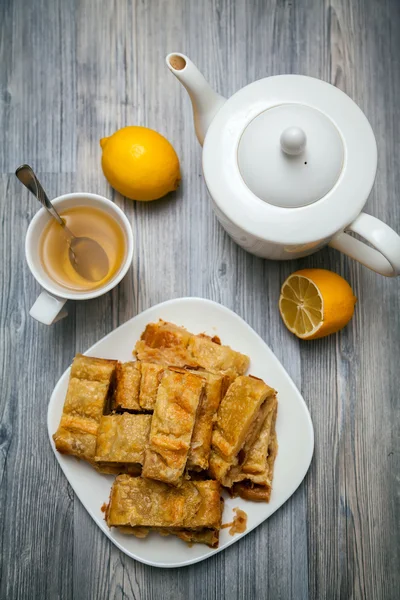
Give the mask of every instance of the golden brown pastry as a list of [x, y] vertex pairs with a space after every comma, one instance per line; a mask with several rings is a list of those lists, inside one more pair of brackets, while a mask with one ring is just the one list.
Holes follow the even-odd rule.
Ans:
[[60, 453], [65, 454], [73, 455], [93, 463], [96, 445], [97, 425], [92, 419], [87, 419], [80, 417], [74, 417], [62, 414], [60, 424], [53, 438], [56, 448]]
[[[265, 450], [265, 444], [267, 437], [268, 422], [265, 425], [265, 433], [262, 440], [257, 440], [253, 447], [255, 451], [254, 455], [250, 453], [243, 470], [245, 476], [242, 481], [234, 484], [230, 491], [232, 496], [239, 496], [247, 500], [269, 502], [272, 489], [272, 485], [274, 464], [278, 450], [278, 446], [275, 425], [277, 411], [276, 407], [272, 414], [272, 421], [268, 438], [268, 446], [265, 458], [261, 457], [260, 452]], [[262, 464], [265, 460], [265, 466], [263, 470]]]
[[142, 472], [144, 477], [166, 482], [172, 485], [179, 485], [182, 481], [182, 477], [186, 464], [198, 406], [203, 394], [204, 386], [203, 379], [192, 374], [166, 370], [164, 371], [157, 393], [157, 398], [151, 425], [149, 446], [145, 454], [145, 458]]
[[93, 358], [81, 355], [77, 355], [72, 365], [69, 383], [60, 424], [53, 437], [57, 450], [62, 453], [73, 455], [93, 463], [95, 454], [97, 430], [102, 414], [107, 406], [110, 393], [112, 389], [115, 370], [118, 361]]
[[157, 531], [164, 535], [173, 534], [188, 542], [204, 543], [212, 547], [218, 547], [219, 531], [221, 527], [222, 507], [220, 496], [220, 486], [218, 482], [209, 480], [203, 481], [185, 481], [178, 489], [163, 483], [139, 477], [131, 477], [127, 475], [121, 475], [116, 478], [111, 491], [109, 504], [106, 511], [106, 520], [109, 527], [118, 527], [122, 533], [128, 533], [141, 537], [146, 537], [149, 531]]
[[140, 361], [157, 363], [168, 366], [175, 366], [182, 367], [191, 364], [186, 350], [188, 345], [191, 334], [184, 329], [173, 324], [161, 320], [157, 323], [151, 323], [147, 325], [139, 340], [136, 344], [134, 353]]
[[97, 439], [95, 460], [98, 470], [107, 473], [123, 473], [140, 474], [144, 458], [144, 454], [149, 438], [152, 415], [123, 413], [104, 416], [101, 418], [97, 435]]
[[141, 362], [127, 362], [125, 363], [118, 363], [116, 370], [116, 378], [115, 389], [112, 401], [112, 408], [119, 411], [123, 410], [140, 411], [139, 394], [141, 382]]
[[139, 360], [161, 364], [168, 366], [202, 368], [213, 373], [223, 373], [233, 378], [244, 373], [247, 369], [249, 364], [249, 357], [233, 350], [228, 346], [222, 346], [217, 337], [212, 338], [203, 334], [199, 335], [190, 334], [185, 329], [161, 320], [157, 323], [152, 323], [147, 326], [140, 339], [136, 344], [134, 352]]
[[209, 467], [211, 474], [225, 486], [230, 487], [232, 483], [229, 477], [230, 470], [245, 461], [249, 451], [258, 437], [260, 431], [267, 416], [271, 409], [271, 404], [277, 393], [261, 380], [251, 376], [242, 376], [235, 379], [221, 402], [217, 415], [217, 419], [212, 436], [212, 450], [210, 456]]
[[235, 483], [244, 482], [250, 482], [255, 485], [271, 489], [272, 479], [270, 476], [270, 465], [267, 458], [271, 458], [270, 452], [272, 449], [271, 445], [275, 434], [275, 425], [278, 403], [275, 396], [271, 396], [266, 402], [268, 407], [267, 413], [258, 436], [248, 451], [242, 462], [230, 468], [224, 479], [224, 485], [231, 488]]
[[109, 384], [114, 374], [115, 368], [118, 361], [91, 357], [77, 353], [72, 363], [70, 377], [80, 379], [92, 381], [103, 381]]
[[158, 387], [165, 367], [157, 364], [141, 362], [141, 369], [142, 375], [141, 380], [139, 400], [140, 408], [147, 411], [153, 411], [155, 406]]
[[210, 338], [204, 335], [192, 335], [188, 345], [188, 351], [193, 362], [198, 366], [208, 371], [215, 373], [223, 373], [234, 378], [245, 373], [249, 365], [249, 357], [233, 350], [228, 346], [221, 345], [214, 340], [219, 338]]
[[208, 468], [211, 443], [212, 430], [217, 411], [221, 401], [225, 385], [224, 376], [214, 374], [204, 371], [189, 371], [205, 380], [205, 391], [201, 402], [199, 406], [191, 440], [191, 445], [188, 457], [187, 465], [187, 469], [196, 471], [201, 470], [205, 470]]
[[[218, 546], [222, 512], [221, 485], [227, 488], [231, 496], [239, 496], [247, 500], [269, 502], [271, 494], [274, 464], [278, 448], [275, 426], [277, 411], [276, 392], [260, 379], [244, 375], [249, 365], [249, 357], [220, 344], [220, 339], [202, 334], [195, 335], [176, 325], [161, 320], [147, 326], [134, 350], [138, 360], [126, 363], [77, 355], [74, 360], [59, 428], [53, 437], [58, 451], [74, 455], [88, 461], [100, 472], [118, 475], [112, 488], [105, 519], [110, 527], [117, 527], [121, 532], [145, 538], [150, 531], [174, 535], [189, 543], [204, 543], [212, 547]], [[115, 413], [109, 414], [110, 400]]]
[[63, 412], [70, 415], [90, 418], [98, 422], [103, 413], [106, 402], [109, 389], [109, 383], [104, 381], [92, 381], [70, 377], [66, 398], [64, 404]]

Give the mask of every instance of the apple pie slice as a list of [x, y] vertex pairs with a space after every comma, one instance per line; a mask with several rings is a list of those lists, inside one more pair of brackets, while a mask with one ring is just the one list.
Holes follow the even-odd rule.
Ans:
[[146, 477], [163, 481], [172, 485], [179, 485], [182, 481], [182, 477], [186, 464], [190, 448], [190, 444], [199, 403], [202, 398], [204, 387], [204, 382], [201, 378], [190, 373], [178, 372], [170, 370], [165, 370], [158, 388], [156, 401], [151, 426], [149, 446], [146, 450], [142, 474]]
[[277, 437], [275, 427], [277, 407], [268, 416], [263, 427], [260, 437], [253, 446], [246, 461], [243, 465], [242, 472], [241, 481], [234, 483], [230, 491], [232, 496], [239, 496], [247, 500], [265, 502], [269, 502], [272, 489], [272, 485], [274, 465], [278, 449]]
[[157, 393], [161, 378], [166, 367], [157, 364], [141, 362], [141, 381], [139, 399], [140, 409], [148, 411], [153, 411], [156, 403]]
[[136, 412], [153, 411], [155, 405], [158, 387], [161, 380], [161, 377], [166, 367], [158, 364], [136, 361], [126, 363], [118, 364], [116, 372], [116, 381], [112, 404], [113, 409], [119, 412], [129, 411], [130, 412]]
[[114, 377], [116, 365], [117, 365], [118, 361], [91, 357], [77, 353], [72, 363], [70, 377], [85, 380], [110, 383], [111, 379]]
[[202, 368], [213, 373], [223, 373], [233, 378], [246, 372], [249, 364], [249, 357], [233, 350], [228, 346], [221, 345], [218, 337], [210, 337], [204, 334], [196, 335], [192, 334], [182, 327], [161, 320], [157, 323], [150, 323], [143, 332], [140, 339], [136, 344], [134, 352], [139, 360], [161, 364], [168, 366]]
[[113, 386], [115, 372], [117, 361], [94, 358], [78, 354], [73, 361], [67, 393], [59, 426], [53, 437], [57, 450], [62, 453], [73, 455], [93, 463], [96, 449], [96, 440], [99, 423], [108, 402]]
[[140, 411], [141, 409], [139, 401], [139, 397], [141, 381], [141, 362], [133, 362], [120, 363], [117, 365], [116, 372], [116, 378], [115, 389], [112, 401], [112, 406], [114, 410], [121, 411]]
[[191, 335], [188, 346], [188, 352], [192, 362], [197, 366], [214, 373], [221, 373], [229, 376], [232, 380], [238, 376], [243, 374], [247, 371], [250, 361], [249, 357], [233, 350], [229, 346], [221, 345], [219, 338], [215, 336], [211, 338], [205, 335]]
[[172, 366], [183, 367], [187, 365], [197, 366], [190, 362], [187, 348], [191, 334], [185, 329], [159, 319], [159, 323], [149, 323], [146, 327], [135, 347], [134, 353], [140, 361], [156, 363], [168, 366]]
[[187, 469], [197, 471], [208, 469], [213, 425], [224, 392], [226, 388], [226, 377], [199, 370], [190, 370], [190, 372], [202, 378], [205, 382], [205, 390], [200, 404], [198, 410], [192, 436], [190, 449], [187, 464]]
[[242, 462], [230, 468], [224, 479], [224, 485], [230, 488], [231, 495], [235, 496], [244, 494], [248, 500], [250, 495], [255, 499], [268, 502], [272, 488], [273, 466], [277, 451], [277, 447], [275, 426], [277, 411], [277, 400], [274, 395], [267, 399], [268, 409], [264, 422], [257, 438], [249, 449]]
[[105, 473], [119, 474], [120, 473], [129, 473], [133, 475], [140, 475], [144, 458], [144, 454], [149, 438], [151, 422], [151, 415], [143, 414], [131, 414], [126, 412], [122, 414], [115, 414], [103, 416], [100, 421], [97, 436], [97, 440], [95, 460], [98, 470]]
[[260, 379], [250, 376], [242, 376], [235, 379], [229, 388], [219, 407], [217, 419], [212, 436], [212, 449], [209, 464], [209, 469], [212, 475], [226, 487], [231, 487], [230, 471], [246, 461], [249, 451], [257, 439], [267, 416], [271, 409], [271, 403], [277, 393]]
[[218, 545], [222, 514], [222, 504], [220, 496], [220, 486], [218, 482], [209, 480], [201, 481], [186, 481], [178, 488], [171, 487], [167, 484], [138, 477], [131, 477], [127, 475], [121, 475], [116, 478], [111, 491], [109, 503], [106, 512], [106, 520], [109, 527], [118, 527], [122, 533], [132, 534], [138, 537], [146, 537], [150, 531], [156, 531], [163, 535], [171, 534], [177, 536], [187, 542], [204, 543], [214, 548]]

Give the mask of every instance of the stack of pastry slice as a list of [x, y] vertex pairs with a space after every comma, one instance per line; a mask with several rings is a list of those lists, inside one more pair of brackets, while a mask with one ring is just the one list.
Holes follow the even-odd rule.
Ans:
[[212, 436], [212, 448], [209, 465], [210, 473], [225, 487], [231, 490], [232, 495], [239, 495], [249, 499], [269, 501], [272, 484], [273, 465], [277, 449], [275, 429], [275, 424], [277, 412], [277, 400], [275, 390], [266, 385], [262, 380], [251, 376], [239, 376], [231, 385], [221, 403], [217, 415], [217, 419]]
[[277, 449], [275, 426], [277, 411], [276, 392], [261, 380], [245, 374], [249, 364], [248, 357], [221, 344], [218, 338], [192, 334], [183, 328], [163, 321], [148, 324], [135, 348], [136, 361], [126, 363], [77, 355], [73, 362], [63, 413], [58, 430], [53, 436], [57, 450], [86, 460], [100, 472], [118, 475], [112, 487], [106, 518], [108, 525], [143, 538], [152, 529], [164, 535], [173, 534], [189, 542], [200, 542], [217, 547], [222, 513], [221, 487], [248, 500], [268, 502], [271, 494], [273, 470]]
[[58, 430], [53, 437], [56, 447], [59, 452], [76, 456], [94, 464], [98, 430], [104, 412], [108, 412], [108, 403], [113, 390], [117, 361], [91, 358], [78, 354], [73, 361], [67, 393]]

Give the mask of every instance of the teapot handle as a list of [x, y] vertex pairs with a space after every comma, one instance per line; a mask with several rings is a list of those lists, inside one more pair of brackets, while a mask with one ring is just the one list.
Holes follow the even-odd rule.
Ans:
[[365, 213], [361, 213], [351, 224], [346, 227], [346, 231], [350, 231], [359, 235], [375, 248], [373, 248], [344, 232], [337, 233], [328, 245], [340, 251], [363, 264], [365, 266], [376, 272], [388, 277], [398, 276], [400, 273], [400, 236], [390, 227], [375, 217]]

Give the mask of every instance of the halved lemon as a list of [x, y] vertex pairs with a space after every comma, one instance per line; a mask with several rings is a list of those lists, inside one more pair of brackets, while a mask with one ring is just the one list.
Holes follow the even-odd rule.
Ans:
[[320, 269], [304, 269], [291, 274], [282, 285], [279, 306], [281, 316], [287, 328], [299, 338], [309, 340], [323, 337], [339, 331], [349, 322], [353, 315], [357, 299], [347, 281], [337, 274], [328, 270]]

